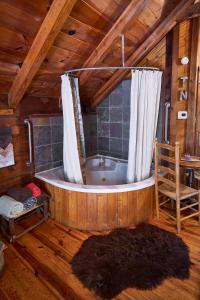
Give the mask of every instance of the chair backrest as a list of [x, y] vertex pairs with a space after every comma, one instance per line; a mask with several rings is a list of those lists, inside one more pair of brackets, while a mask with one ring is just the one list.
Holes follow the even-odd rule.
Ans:
[[[156, 139], [155, 144], [155, 183], [158, 185], [159, 182], [162, 182], [176, 189], [176, 197], [179, 198], [180, 194], [180, 147], [179, 142], [176, 142], [174, 146], [167, 144], [158, 143]], [[160, 174], [163, 173], [162, 175]]]

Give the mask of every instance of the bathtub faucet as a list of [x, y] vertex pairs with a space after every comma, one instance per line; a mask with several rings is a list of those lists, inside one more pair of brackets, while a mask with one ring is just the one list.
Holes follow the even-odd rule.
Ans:
[[101, 156], [99, 160], [99, 166], [105, 166], [105, 158]]

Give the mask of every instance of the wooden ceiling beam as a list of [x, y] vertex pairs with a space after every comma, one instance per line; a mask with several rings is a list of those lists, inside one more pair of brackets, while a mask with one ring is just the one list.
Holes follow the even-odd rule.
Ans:
[[200, 2], [198, 2], [196, 3], [190, 7], [180, 19], [180, 21], [182, 21], [186, 19], [192, 19], [200, 16]]
[[26, 92], [33, 78], [37, 72], [42, 63], [46, 56], [57, 35], [61, 29], [65, 22], [73, 7], [77, 0], [54, 0], [40, 28], [23, 63], [23, 64], [15, 79], [9, 92], [8, 98], [9, 106], [15, 108], [21, 100]]
[[[127, 60], [125, 63], [126, 66], [135, 66], [151, 51], [153, 47], [157, 45], [166, 34], [177, 24], [180, 17], [183, 13], [187, 11], [194, 2], [194, 0], [181, 0], [177, 6], [173, 9], [171, 13], [166, 16], [166, 17], [155, 29], [145, 40], [134, 52]], [[125, 77], [128, 71], [121, 70], [117, 70], [114, 74], [97, 92], [90, 101], [91, 106], [93, 108], [111, 92], [116, 85]]]
[[[99, 62], [102, 60], [106, 52], [112, 44], [117, 37], [122, 33], [130, 21], [133, 22], [134, 18], [135, 20], [141, 12], [145, 6], [150, 1], [148, 0], [135, 0], [130, 2], [130, 3], [124, 11], [111, 28], [96, 48], [91, 54], [82, 67], [84, 68], [89, 67], [93, 67]], [[80, 73], [80, 85], [84, 85], [84, 83], [88, 80], [92, 73], [88, 72], [83, 72], [85, 73]]]

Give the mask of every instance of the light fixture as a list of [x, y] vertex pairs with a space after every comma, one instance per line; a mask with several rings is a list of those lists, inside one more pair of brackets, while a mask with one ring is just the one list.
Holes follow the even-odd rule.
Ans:
[[182, 65], [187, 65], [189, 62], [189, 58], [185, 56], [186, 57], [182, 57], [181, 60], [180, 60]]

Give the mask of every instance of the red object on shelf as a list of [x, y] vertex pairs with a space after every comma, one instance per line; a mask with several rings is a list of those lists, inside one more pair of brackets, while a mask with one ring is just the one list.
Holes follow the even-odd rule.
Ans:
[[34, 183], [32, 182], [28, 184], [27, 183], [26, 188], [28, 188], [32, 191], [32, 195], [35, 197], [39, 197], [42, 193], [41, 189]]

